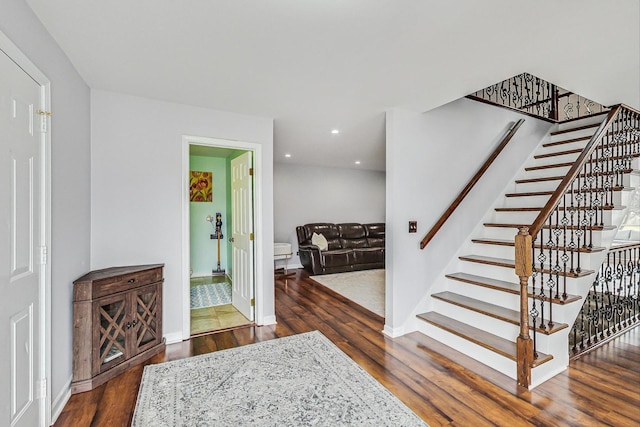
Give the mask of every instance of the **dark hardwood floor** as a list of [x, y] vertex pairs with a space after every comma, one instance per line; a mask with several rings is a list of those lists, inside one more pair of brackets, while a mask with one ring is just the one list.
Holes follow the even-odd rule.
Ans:
[[[413, 333], [392, 340], [382, 334], [383, 319], [310, 280], [306, 273], [298, 271], [295, 277], [276, 281], [276, 311], [278, 324], [274, 326], [249, 327], [198, 337], [182, 343], [169, 345], [165, 352], [151, 359], [146, 363], [158, 363], [314, 330], [320, 331], [414, 411], [431, 426], [446, 425], [469, 426], [640, 426], [640, 328], [636, 327], [615, 340], [573, 362], [568, 370], [530, 391], [518, 389], [514, 381], [419, 333]], [[143, 366], [137, 366], [92, 391], [73, 395], [54, 426], [127, 426], [131, 422]]]

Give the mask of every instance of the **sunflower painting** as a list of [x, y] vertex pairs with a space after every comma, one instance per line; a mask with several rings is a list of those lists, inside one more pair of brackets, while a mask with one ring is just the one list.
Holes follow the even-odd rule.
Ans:
[[190, 184], [190, 202], [212, 202], [212, 172], [191, 171]]

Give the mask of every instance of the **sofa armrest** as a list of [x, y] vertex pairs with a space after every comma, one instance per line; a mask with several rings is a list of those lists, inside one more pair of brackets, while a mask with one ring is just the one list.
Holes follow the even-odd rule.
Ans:
[[322, 272], [321, 260], [321, 256], [319, 247], [315, 245], [301, 245], [298, 249], [301, 263], [306, 270], [312, 274], [318, 274]]

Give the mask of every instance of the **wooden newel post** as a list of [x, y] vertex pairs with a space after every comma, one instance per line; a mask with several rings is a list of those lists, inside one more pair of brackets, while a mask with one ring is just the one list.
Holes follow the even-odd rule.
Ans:
[[529, 334], [529, 316], [528, 293], [528, 282], [529, 278], [532, 274], [532, 239], [528, 227], [521, 227], [515, 238], [515, 272], [520, 281], [520, 333], [517, 339], [517, 379], [518, 385], [528, 388], [531, 382], [531, 365], [533, 361], [533, 343]]

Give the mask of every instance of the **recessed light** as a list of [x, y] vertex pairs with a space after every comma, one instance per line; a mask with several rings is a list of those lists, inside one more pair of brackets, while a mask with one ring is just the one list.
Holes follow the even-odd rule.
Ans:
[[356, 166], [357, 165], [361, 164], [361, 162], [359, 161], [355, 161]]
[[334, 134], [338, 134], [341, 132], [337, 129], [334, 129], [330, 131], [332, 132], [330, 133]]
[[291, 154], [287, 153], [288, 154], [285, 154], [286, 159], [287, 158], [291, 158], [292, 157]]

